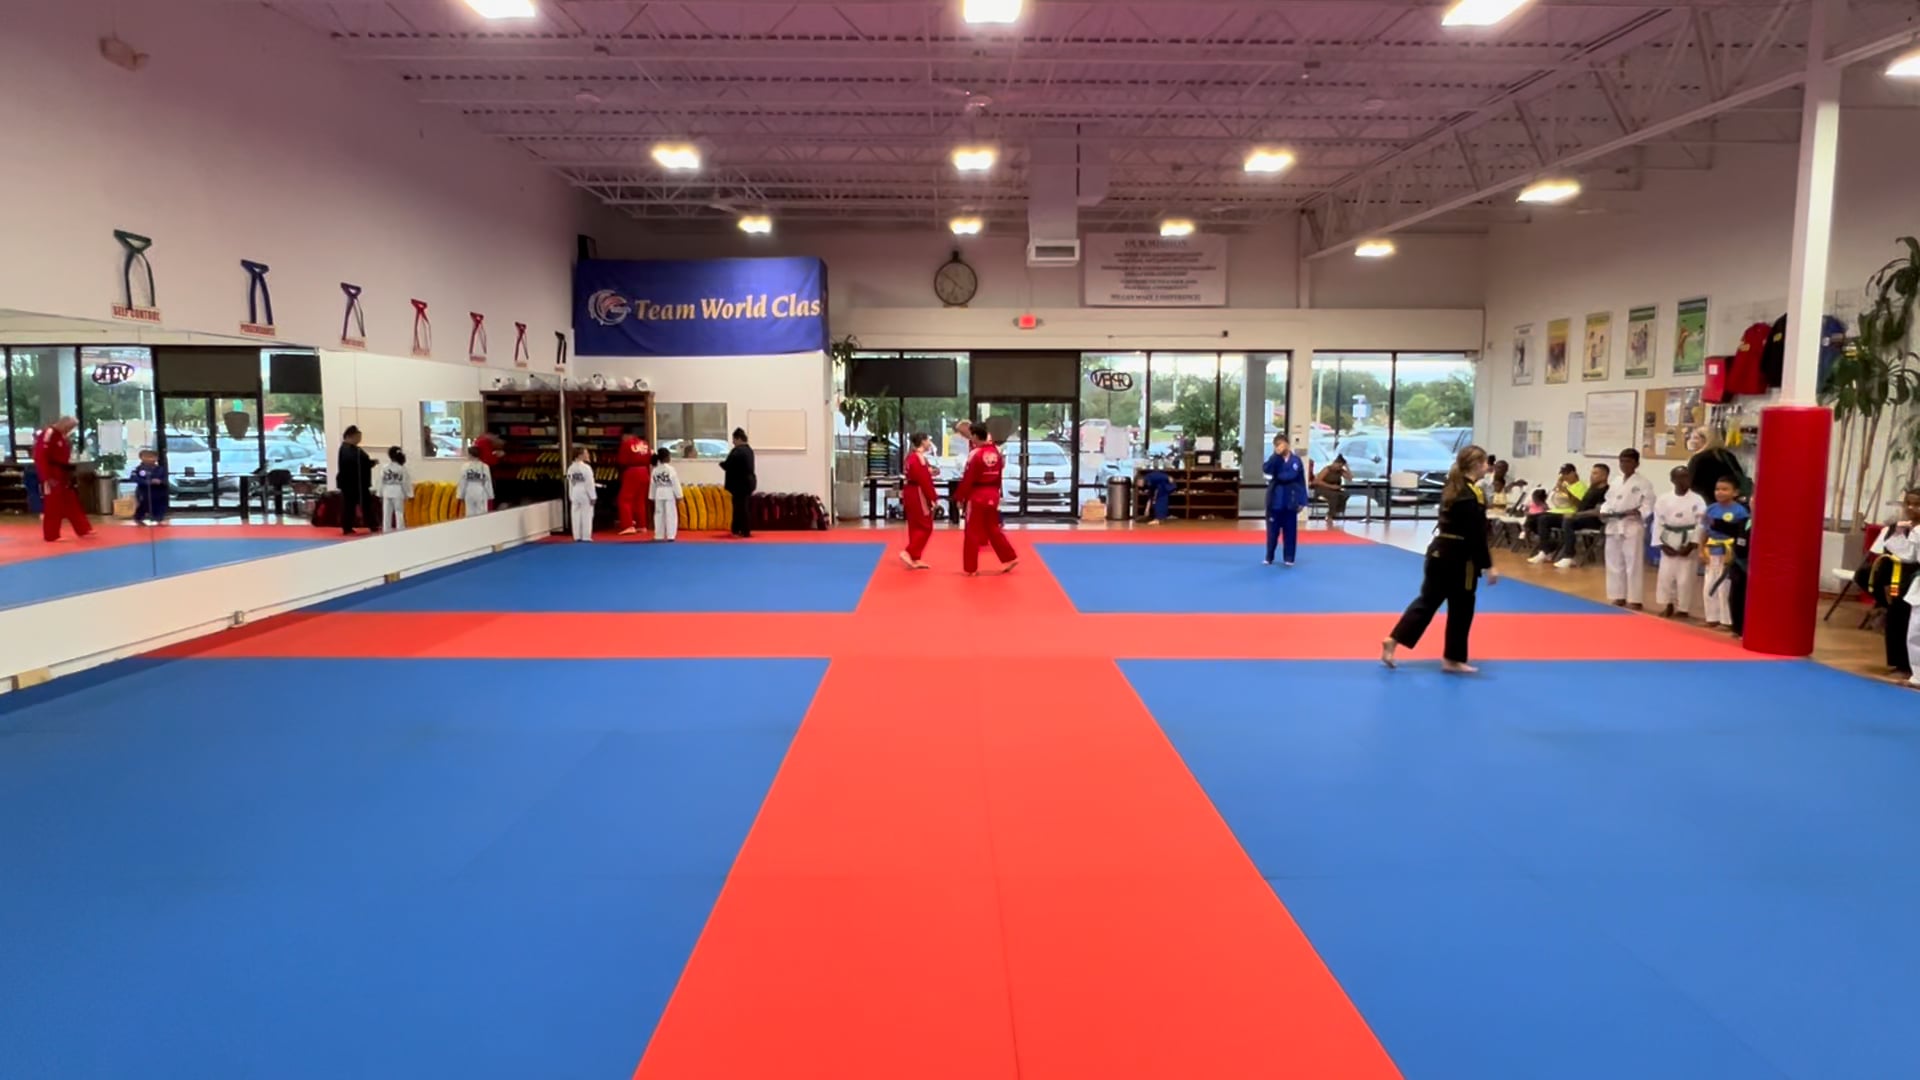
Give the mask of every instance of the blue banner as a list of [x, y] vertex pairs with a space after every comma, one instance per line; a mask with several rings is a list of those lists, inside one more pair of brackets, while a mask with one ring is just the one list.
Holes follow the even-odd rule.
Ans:
[[583, 260], [575, 268], [575, 352], [581, 356], [689, 356], [774, 355], [823, 350], [828, 346], [826, 270], [823, 261], [809, 256], [678, 261]]

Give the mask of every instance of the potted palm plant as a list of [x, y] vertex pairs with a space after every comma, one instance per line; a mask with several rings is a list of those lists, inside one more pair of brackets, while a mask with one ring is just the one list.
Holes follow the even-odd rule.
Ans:
[[1873, 273], [1866, 287], [1867, 305], [1860, 316], [1857, 336], [1846, 343], [1820, 389], [1819, 400], [1834, 410], [1838, 449], [1830, 496], [1830, 535], [1839, 534], [1841, 566], [1859, 561], [1865, 524], [1881, 505], [1887, 480], [1898, 460], [1911, 460], [1915, 402], [1920, 396], [1920, 376], [1912, 343], [1915, 302], [1920, 298], [1920, 242], [1910, 236], [1899, 239], [1906, 252]]

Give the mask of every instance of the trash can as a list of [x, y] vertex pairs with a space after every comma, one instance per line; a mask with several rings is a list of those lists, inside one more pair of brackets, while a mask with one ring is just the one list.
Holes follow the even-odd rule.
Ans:
[[1109, 479], [1107, 483], [1107, 521], [1130, 521], [1132, 514], [1132, 484], [1128, 478], [1116, 476]]

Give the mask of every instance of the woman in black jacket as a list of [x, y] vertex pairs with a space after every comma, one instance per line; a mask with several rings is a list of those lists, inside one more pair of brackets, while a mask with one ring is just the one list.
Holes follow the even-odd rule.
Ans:
[[731, 495], [732, 509], [731, 531], [733, 536], [741, 538], [749, 537], [751, 520], [750, 511], [751, 498], [757, 488], [757, 478], [753, 453], [744, 429], [737, 428], [732, 433], [733, 447], [722, 464], [725, 490]]
[[1490, 586], [1500, 580], [1489, 550], [1485, 497], [1479, 483], [1487, 470], [1487, 452], [1471, 444], [1458, 452], [1443, 491], [1436, 534], [1426, 552], [1421, 590], [1382, 645], [1382, 663], [1394, 668], [1397, 647], [1415, 648], [1443, 603], [1448, 611], [1442, 670], [1451, 673], [1473, 673], [1477, 670], [1468, 663], [1468, 648], [1478, 582], [1483, 572]]

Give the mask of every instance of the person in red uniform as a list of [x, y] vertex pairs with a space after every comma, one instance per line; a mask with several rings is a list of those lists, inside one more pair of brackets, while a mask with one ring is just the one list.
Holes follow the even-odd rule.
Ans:
[[43, 495], [43, 539], [50, 543], [60, 539], [62, 521], [71, 522], [77, 538], [89, 536], [92, 528], [82, 509], [75, 483], [70, 434], [78, 424], [73, 416], [63, 416], [36, 434], [32, 453]]
[[955, 497], [965, 510], [963, 569], [968, 576], [978, 575], [979, 549], [984, 545], [990, 545], [1003, 565], [1001, 573], [1011, 572], [1017, 565], [1017, 556], [1002, 528], [999, 507], [1002, 496], [1004, 457], [988, 436], [984, 425], [977, 425], [970, 433], [973, 448]]
[[928, 459], [932, 449], [932, 437], [924, 433], [914, 433], [910, 440], [910, 450], [905, 461], [902, 499], [908, 523], [908, 544], [900, 559], [911, 569], [930, 569], [929, 564], [921, 560], [933, 532], [933, 508], [937, 505], [938, 493]]
[[650, 476], [652, 468], [652, 451], [647, 441], [630, 431], [623, 437], [617, 455], [617, 463], [621, 472], [621, 485], [617, 501], [619, 535], [633, 535], [648, 526]]

